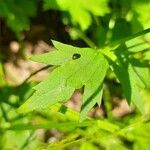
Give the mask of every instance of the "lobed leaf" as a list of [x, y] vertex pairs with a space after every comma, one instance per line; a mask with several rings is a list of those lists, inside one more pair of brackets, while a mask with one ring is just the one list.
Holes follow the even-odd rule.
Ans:
[[[44, 109], [49, 107], [59, 102], [65, 101], [69, 99], [73, 93], [75, 89], [79, 89], [84, 86], [83, 102], [82, 102], [80, 118], [81, 121], [85, 119], [87, 114], [93, 106], [97, 103], [100, 105], [103, 91], [103, 81], [105, 77], [107, 71], [109, 67], [108, 62], [110, 63], [114, 72], [122, 85], [124, 92], [129, 104], [130, 104], [132, 101], [143, 114], [147, 113], [150, 110], [149, 105], [147, 100], [146, 100], [149, 94], [149, 86], [150, 84], [148, 80], [150, 76], [150, 72], [146, 65], [148, 65], [146, 61], [142, 63], [130, 56], [130, 49], [138, 46], [140, 42], [142, 36], [149, 33], [150, 29], [148, 29], [131, 36], [133, 37], [128, 37], [120, 41], [120, 44], [117, 42], [115, 46], [112, 42], [112, 52], [110, 47], [106, 46], [103, 50], [97, 51], [91, 48], [81, 48], [72, 46], [55, 41], [52, 41], [56, 49], [56, 50], [51, 52], [40, 55], [34, 56], [31, 59], [38, 62], [57, 66], [47, 78], [43, 81], [34, 87], [35, 93], [18, 109], [22, 112], [28, 112], [34, 110]], [[140, 47], [137, 51], [135, 48], [135, 52], [143, 50], [144, 47]], [[122, 49], [121, 54], [118, 50]], [[146, 49], [148, 46], [146, 43]], [[148, 104], [147, 108], [145, 104]]]
[[97, 102], [99, 106], [101, 103], [102, 96], [103, 90], [103, 81], [106, 74], [106, 72], [109, 66], [108, 67], [108, 63], [105, 58], [101, 55], [100, 55], [98, 60], [97, 61], [96, 63], [95, 61], [96, 68], [95, 72], [92, 75], [92, 76], [85, 87], [84, 93], [82, 106], [81, 109], [81, 120], [85, 118], [87, 113], [88, 113], [91, 108], [92, 108]]
[[[108, 66], [107, 60], [105, 58], [101, 53], [94, 50], [90, 48], [80, 48], [66, 45], [59, 42], [53, 41], [53, 43], [57, 50], [41, 55], [35, 56], [31, 59], [35, 61], [53, 65], [58, 65], [58, 67], [43, 81], [34, 87], [35, 93], [18, 109], [22, 112], [28, 112], [33, 110], [37, 110], [46, 108], [58, 102], [61, 102], [69, 99], [73, 93], [75, 89], [78, 89], [85, 86], [85, 91], [84, 98], [81, 110], [81, 118], [85, 119], [87, 113], [96, 103], [100, 103], [102, 95], [102, 85]], [[94, 93], [96, 93], [93, 98], [90, 96]]]

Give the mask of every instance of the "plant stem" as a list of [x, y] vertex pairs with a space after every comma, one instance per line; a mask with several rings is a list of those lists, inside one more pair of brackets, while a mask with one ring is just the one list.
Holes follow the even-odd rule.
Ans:
[[84, 42], [90, 47], [96, 49], [96, 46], [94, 42], [90, 39], [81, 31], [77, 29], [73, 29]]
[[35, 71], [28, 76], [23, 82], [23, 84], [22, 82], [20, 86], [26, 83], [31, 77], [35, 75], [41, 71], [45, 70], [51, 67], [53, 65], [49, 65], [45, 66]]
[[3, 116], [6, 122], [9, 122], [9, 119], [3, 106], [3, 104], [0, 105]]
[[105, 83], [104, 88], [104, 96], [103, 97], [104, 101], [104, 105], [106, 109], [106, 114], [108, 119], [112, 119], [112, 105], [110, 92], [107, 85]]

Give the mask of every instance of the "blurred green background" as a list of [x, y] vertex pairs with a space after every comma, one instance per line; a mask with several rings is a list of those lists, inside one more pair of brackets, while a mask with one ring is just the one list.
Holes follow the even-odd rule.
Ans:
[[[33, 55], [43, 53], [53, 49], [51, 39], [81, 47], [87, 47], [100, 48], [107, 44], [121, 39], [148, 28], [150, 28], [150, 1], [148, 0], [61, 0], [0, 0], [0, 150], [27, 150], [42, 149], [93, 150], [132, 150], [150, 150], [150, 124], [149, 120], [150, 116], [142, 116], [133, 106], [129, 107], [124, 97], [123, 91], [114, 74], [110, 70], [107, 74], [105, 81], [105, 86], [101, 108], [97, 106], [88, 114], [93, 119], [80, 123], [78, 122], [82, 93], [82, 89], [75, 92], [70, 101], [64, 106], [57, 104], [50, 109], [23, 115], [17, 113], [17, 108], [34, 92], [30, 89], [36, 84], [47, 76], [51, 69], [37, 63], [32, 62], [27, 59]], [[142, 54], [138, 53], [134, 56], [138, 59], [150, 60], [150, 50]], [[150, 36], [146, 36], [145, 40], [150, 46]], [[150, 99], [150, 93], [147, 93], [147, 99]]]

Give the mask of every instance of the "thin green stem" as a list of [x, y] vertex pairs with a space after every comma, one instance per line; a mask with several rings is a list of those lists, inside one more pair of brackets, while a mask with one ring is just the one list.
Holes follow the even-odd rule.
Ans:
[[104, 97], [103, 95], [105, 110], [106, 108], [106, 114], [108, 118], [108, 119], [112, 119], [112, 105], [110, 92], [107, 85], [105, 83], [104, 88]]
[[90, 47], [96, 49], [96, 46], [94, 42], [84, 34], [81, 30], [75, 29], [73, 29], [84, 42]]
[[5, 107], [4, 109], [2, 102], [1, 105], [0, 105], [3, 116], [3, 117], [7, 123], [8, 121], [9, 123], [9, 119], [5, 110]]

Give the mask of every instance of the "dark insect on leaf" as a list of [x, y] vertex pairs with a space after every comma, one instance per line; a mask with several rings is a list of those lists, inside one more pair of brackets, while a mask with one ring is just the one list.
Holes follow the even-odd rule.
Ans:
[[72, 58], [73, 60], [78, 59], [82, 56], [81, 55], [77, 53], [73, 54]]

